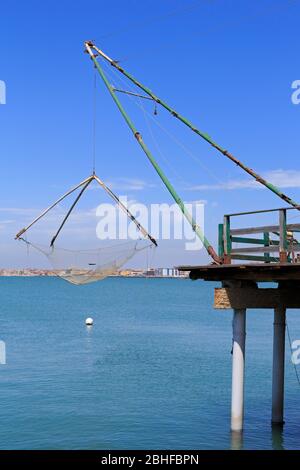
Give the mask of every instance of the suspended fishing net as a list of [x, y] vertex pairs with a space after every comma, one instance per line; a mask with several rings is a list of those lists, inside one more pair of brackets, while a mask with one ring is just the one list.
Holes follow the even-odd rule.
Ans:
[[[94, 174], [69, 191], [48, 208], [26, 227], [17, 234], [16, 238], [25, 242], [29, 254], [32, 248], [34, 252], [44, 255], [48, 259], [54, 274], [75, 285], [88, 284], [118, 273], [121, 268], [138, 253], [152, 246], [156, 246], [156, 242], [140, 224], [120, 199]], [[96, 237], [95, 223], [97, 225], [96, 210], [86, 210], [74, 214], [73, 210], [86, 188], [92, 181], [96, 181], [97, 187], [101, 186], [119, 209], [126, 213], [125, 219], [134, 225], [139, 238], [122, 240], [114, 239], [106, 240], [99, 238], [98, 232]], [[49, 239], [49, 244], [32, 241], [27, 239], [27, 231], [39, 221], [38, 239]], [[61, 207], [61, 202], [71, 194], [79, 190], [73, 203], [66, 209]], [[56, 241], [59, 235], [59, 245], [63, 240], [68, 248], [61, 248]], [[90, 249], [94, 241], [98, 243], [96, 249]], [[72, 248], [76, 239], [79, 246]], [[62, 221], [57, 229], [57, 220]], [[68, 220], [67, 228], [64, 226]], [[48, 217], [48, 221], [44, 220]]]
[[80, 285], [98, 281], [115, 274], [132, 258], [138, 253], [150, 247], [150, 244], [143, 240], [129, 241], [125, 243], [115, 244], [101, 248], [90, 250], [72, 250], [61, 248], [44, 246], [31, 243], [24, 239], [21, 239], [30, 247], [35, 249], [47, 257], [56, 275], [75, 285]]

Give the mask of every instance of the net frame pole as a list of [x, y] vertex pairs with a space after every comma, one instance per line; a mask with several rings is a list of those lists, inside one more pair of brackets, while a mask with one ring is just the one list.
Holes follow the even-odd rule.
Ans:
[[96, 175], [94, 175], [94, 178], [98, 183], [107, 193], [121, 208], [127, 215], [130, 220], [134, 222], [140, 232], [147, 238], [156, 246], [157, 246], [157, 242], [146, 230], [137, 220], [129, 210], [120, 200], [116, 194], [114, 194], [112, 190], [108, 188], [104, 182]]
[[70, 207], [67, 213], [58, 229], [56, 233], [52, 239], [50, 245], [50, 247], [52, 247], [60, 232], [66, 222], [73, 210], [76, 205], [84, 192], [92, 181], [92, 179], [91, 177], [83, 187]]
[[222, 260], [218, 255], [201, 229], [187, 209], [180, 197], [158, 164], [147, 146], [144, 142], [141, 135], [135, 127], [129, 116], [126, 112], [114, 91], [114, 89], [110, 84], [104, 72], [92, 51], [88, 43], [85, 43], [88, 52], [104, 83], [115, 103], [137, 141], [166, 187], [173, 198], [178, 205], [181, 211], [190, 224], [195, 233], [202, 242], [209, 256], [218, 264], [222, 264]]
[[51, 241], [50, 248], [54, 243], [61, 230], [84, 192], [92, 181], [95, 180], [100, 186], [122, 209], [127, 215], [135, 224], [144, 236], [148, 239], [156, 246], [158, 246], [157, 242], [146, 230], [137, 220], [129, 210], [120, 200], [116, 194], [109, 188], [106, 185], [94, 172], [93, 174], [68, 191], [45, 210], [28, 225], [17, 233], [14, 239], [21, 239], [25, 241], [21, 236], [30, 228], [43, 217], [52, 209], [63, 200], [72, 193], [79, 188], [83, 186], [82, 190], [80, 192], [70, 207], [67, 213], [57, 231]]
[[290, 205], [300, 210], [300, 205], [295, 201], [285, 194], [276, 186], [260, 176], [260, 175], [247, 166], [224, 148], [218, 144], [206, 133], [200, 130], [187, 119], [154, 94], [153, 94], [151, 90], [142, 84], [137, 80], [123, 68], [119, 66], [117, 62], [112, 59], [100, 49], [91, 41], [86, 41], [85, 46], [90, 55], [93, 55], [92, 48], [99, 55], [107, 61], [115, 68], [149, 96], [157, 103], [163, 107], [176, 118], [188, 127], [207, 142], [213, 147], [246, 172], [258, 182], [274, 193]]
[[72, 188], [63, 195], [58, 199], [50, 206], [46, 209], [37, 217], [29, 224], [18, 232], [15, 237], [15, 239], [18, 239], [30, 228], [44, 216], [52, 209], [63, 200], [68, 196], [71, 194], [80, 187], [82, 186], [92, 179], [92, 176], [89, 176], [89, 177], [82, 181], [74, 187]]

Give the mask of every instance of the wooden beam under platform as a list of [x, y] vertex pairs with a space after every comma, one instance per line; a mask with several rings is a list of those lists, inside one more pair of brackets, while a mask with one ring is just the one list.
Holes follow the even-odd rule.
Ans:
[[[292, 264], [288, 263], [280, 264], [263, 264], [252, 264], [189, 266], [180, 266], [178, 269], [182, 271], [190, 271], [190, 277], [192, 280], [201, 279], [208, 281], [218, 281], [222, 283], [222, 287], [215, 288], [214, 303], [214, 308], [219, 309], [256, 309], [270, 308], [274, 309], [283, 306], [286, 308], [300, 308], [300, 264]], [[273, 282], [278, 283], [278, 288], [258, 288], [257, 282]]]
[[300, 263], [250, 263], [248, 264], [234, 264], [193, 266], [180, 266], [177, 268], [181, 271], [189, 271], [191, 280], [202, 279], [208, 281], [221, 281], [247, 280], [257, 282], [300, 281]]
[[298, 288], [264, 288], [242, 287], [229, 287], [215, 288], [214, 295], [214, 309], [274, 309], [282, 307], [294, 309], [296, 308], [300, 308], [300, 283]]

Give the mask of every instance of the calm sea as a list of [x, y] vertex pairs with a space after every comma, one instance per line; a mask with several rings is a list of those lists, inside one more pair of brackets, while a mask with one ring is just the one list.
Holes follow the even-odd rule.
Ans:
[[[1, 306], [0, 339], [6, 341], [7, 365], [0, 365], [0, 449], [156, 449], [163, 448], [190, 449], [216, 449], [243, 448], [247, 449], [300, 448], [300, 390], [290, 358], [288, 342], [286, 356], [286, 424], [283, 431], [270, 429], [271, 398], [272, 311], [248, 311], [247, 323], [246, 394], [245, 429], [242, 442], [232, 438], [229, 430], [230, 414], [231, 360], [231, 311], [213, 311], [213, 284], [177, 279], [136, 279], [112, 278], [87, 286], [75, 287], [57, 278], [0, 278]], [[292, 339], [300, 339], [300, 316], [298, 311], [288, 311], [288, 319]], [[94, 326], [89, 329], [84, 325], [87, 316], [94, 317]]]

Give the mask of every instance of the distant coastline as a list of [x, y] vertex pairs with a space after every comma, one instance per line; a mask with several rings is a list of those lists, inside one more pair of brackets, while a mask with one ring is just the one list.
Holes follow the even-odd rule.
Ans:
[[[146, 270], [138, 269], [130, 269], [122, 270], [116, 273], [109, 276], [110, 277], [124, 277], [137, 278], [135, 277], [144, 278], [187, 278], [189, 273], [179, 271], [175, 268], [158, 268], [156, 269], [150, 269]], [[0, 269], [0, 277], [53, 277], [57, 276], [63, 272], [58, 270], [42, 269], [35, 269], [27, 268], [25, 269]]]

